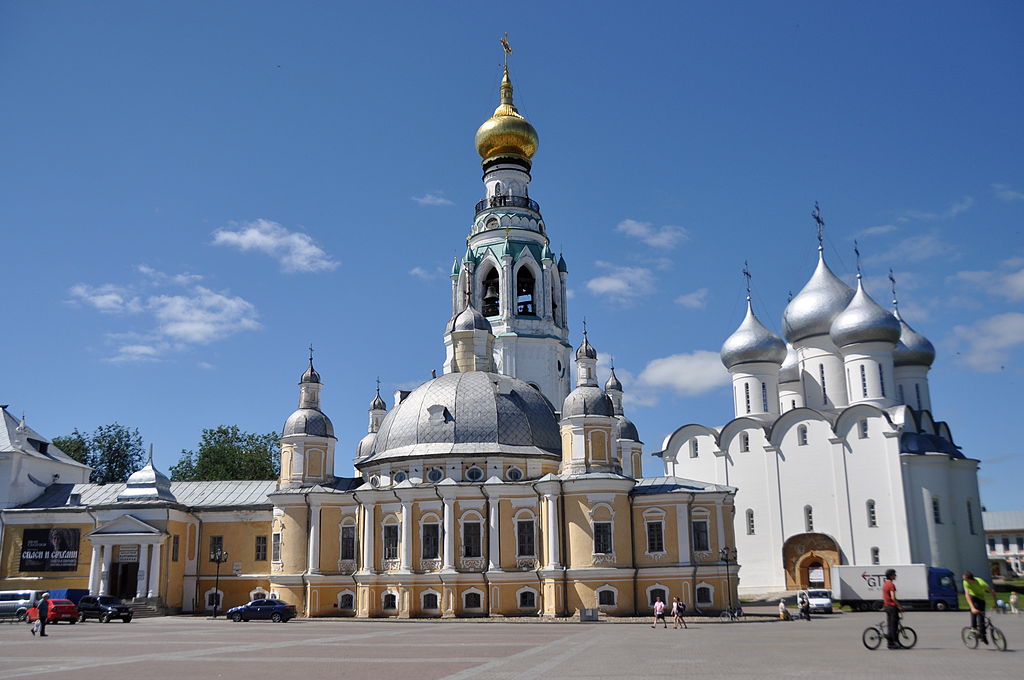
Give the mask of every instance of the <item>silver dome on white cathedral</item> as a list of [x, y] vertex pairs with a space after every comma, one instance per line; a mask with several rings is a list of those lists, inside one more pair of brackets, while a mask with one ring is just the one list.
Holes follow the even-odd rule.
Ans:
[[795, 343], [810, 337], [829, 334], [834, 318], [845, 309], [855, 293], [849, 286], [834, 275], [825, 262], [822, 254], [819, 249], [819, 262], [810, 279], [800, 292], [791, 300], [784, 311], [782, 324], [785, 337], [789, 343]]
[[450, 320], [448, 328], [449, 332], [481, 330], [491, 332], [492, 328], [491, 323], [471, 304]]
[[831, 326], [830, 335], [837, 348], [865, 342], [890, 342], [894, 344], [900, 339], [901, 328], [896, 318], [889, 312], [876, 303], [865, 291], [862, 280], [858, 279], [857, 290], [846, 309], [836, 316]]
[[895, 366], [905, 366], [914, 365], [930, 367], [935, 360], [936, 352], [932, 342], [909, 326], [902, 318], [897, 308], [893, 314], [900, 327], [900, 338], [893, 352], [893, 358]]
[[791, 345], [787, 345], [787, 351], [785, 359], [780, 367], [779, 378], [780, 383], [794, 382], [799, 380], [799, 358], [796, 351]]
[[786, 357], [786, 346], [782, 339], [763, 325], [757, 318], [752, 309], [751, 303], [748, 297], [746, 315], [738, 328], [723, 343], [720, 354], [723, 364], [729, 369], [741, 364], [756, 362], [768, 362], [781, 364]]

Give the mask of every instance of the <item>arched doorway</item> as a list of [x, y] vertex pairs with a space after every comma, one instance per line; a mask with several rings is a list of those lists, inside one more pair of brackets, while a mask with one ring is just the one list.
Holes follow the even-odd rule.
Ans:
[[831, 588], [830, 567], [841, 563], [839, 550], [835, 540], [825, 534], [815, 533], [803, 533], [790, 538], [784, 543], [782, 557], [786, 574], [787, 588], [791, 590], [813, 588]]

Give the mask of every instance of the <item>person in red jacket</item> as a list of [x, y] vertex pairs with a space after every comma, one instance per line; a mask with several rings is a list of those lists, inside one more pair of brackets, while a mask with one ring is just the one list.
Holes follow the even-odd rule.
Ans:
[[886, 614], [886, 621], [888, 649], [902, 649], [898, 642], [898, 632], [900, 612], [904, 609], [896, 597], [896, 588], [895, 583], [896, 573], [895, 569], [888, 569], [885, 574], [885, 581], [882, 588], [883, 602], [883, 607]]

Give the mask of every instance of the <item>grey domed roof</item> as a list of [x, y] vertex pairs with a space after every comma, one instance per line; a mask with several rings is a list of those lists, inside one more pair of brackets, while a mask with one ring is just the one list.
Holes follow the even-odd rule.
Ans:
[[720, 356], [724, 365], [729, 369], [740, 364], [755, 362], [769, 362], [781, 364], [786, 356], [786, 345], [778, 336], [766, 328], [757, 318], [748, 299], [745, 318], [735, 332], [726, 339], [722, 346]]
[[597, 359], [598, 356], [597, 351], [589, 342], [586, 331], [584, 331], [583, 338], [583, 342], [577, 350], [576, 355], [577, 359], [584, 358]]
[[492, 327], [490, 323], [481, 313], [477, 311], [473, 305], [468, 305], [466, 308], [452, 319], [449, 326], [449, 331], [461, 331], [484, 330], [488, 332], [492, 332]]
[[622, 415], [616, 416], [618, 423], [616, 429], [616, 438], [621, 439], [638, 442], [640, 441], [638, 432], [635, 426], [629, 419]]
[[300, 383], [320, 383], [321, 381], [320, 375], [316, 372], [313, 366], [312, 358], [310, 358], [308, 367], [300, 379]]
[[426, 382], [414, 390], [384, 418], [376, 437], [372, 460], [417, 455], [508, 453], [518, 455], [560, 456], [561, 442], [553, 408], [540, 392], [524, 381], [495, 373], [473, 371], [446, 374]]
[[614, 367], [612, 367], [610, 376], [606, 382], [605, 386], [605, 390], [611, 390], [622, 391], [623, 387], [621, 383], [617, 377], [615, 373]]
[[914, 330], [904, 321], [896, 310], [893, 315], [898, 321], [901, 330], [899, 342], [893, 352], [894, 365], [899, 366], [916, 365], [930, 367], [934, 361], [936, 355], [935, 348], [929, 340]]
[[787, 352], [786, 357], [781, 366], [780, 370], [779, 379], [780, 383], [799, 381], [799, 359], [795, 349], [791, 346], [787, 345]]
[[317, 409], [307, 408], [299, 408], [288, 417], [283, 427], [282, 436], [297, 435], [307, 435], [334, 438], [334, 428], [329, 418], [322, 412]]
[[894, 316], [875, 302], [865, 291], [861, 280], [858, 280], [856, 293], [845, 310], [835, 317], [830, 330], [831, 339], [838, 348], [865, 342], [890, 342], [894, 344], [900, 339], [900, 325]]
[[355, 459], [357, 462], [371, 455], [373, 451], [373, 446], [376, 439], [376, 432], [367, 433], [359, 442], [358, 441]]
[[785, 337], [787, 341], [794, 344], [806, 338], [829, 333], [833, 319], [846, 308], [855, 292], [831, 272], [819, 250], [819, 262], [812, 276], [805, 286], [790, 302], [784, 311], [782, 324]]
[[117, 500], [122, 501], [145, 500], [162, 500], [173, 501], [177, 500], [170, 490], [171, 483], [168, 477], [154, 467], [151, 457], [146, 466], [135, 472], [128, 478], [125, 489], [118, 495]]
[[369, 410], [387, 410], [387, 405], [381, 397], [380, 395], [379, 388], [375, 396], [370, 405]]
[[563, 418], [572, 416], [589, 415], [610, 416], [614, 415], [614, 407], [609, 397], [597, 385], [583, 385], [574, 389], [564, 400], [561, 414]]

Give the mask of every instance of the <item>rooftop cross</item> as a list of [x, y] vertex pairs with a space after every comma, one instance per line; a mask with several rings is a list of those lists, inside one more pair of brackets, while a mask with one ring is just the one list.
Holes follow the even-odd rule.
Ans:
[[749, 302], [751, 299], [751, 280], [752, 276], [749, 270], [748, 262], [745, 260], [743, 269], [742, 273], [746, 281], [746, 285], [747, 299]]
[[817, 237], [819, 244], [819, 250], [823, 249], [823, 233], [825, 225], [825, 222], [821, 215], [820, 206], [817, 200], [814, 205], [814, 209], [812, 213], [812, 216], [816, 224], [817, 233]]
[[892, 299], [892, 303], [894, 307], [898, 307], [897, 297], [896, 290], [896, 281], [893, 270], [894, 269], [890, 268], [888, 277], [891, 284]]
[[308, 348], [309, 352], [309, 361], [312, 362], [314, 352], [314, 348], [312, 344], [310, 344]]
[[862, 275], [861, 264], [861, 255], [859, 250], [859, 246], [857, 241], [855, 238], [854, 243], [854, 249], [856, 261], [857, 278], [860, 279]]
[[504, 66], [507, 70], [507, 63], [508, 55], [513, 53], [509, 43], [508, 38], [508, 32], [505, 32], [504, 36], [499, 39], [503, 49], [504, 57]]

